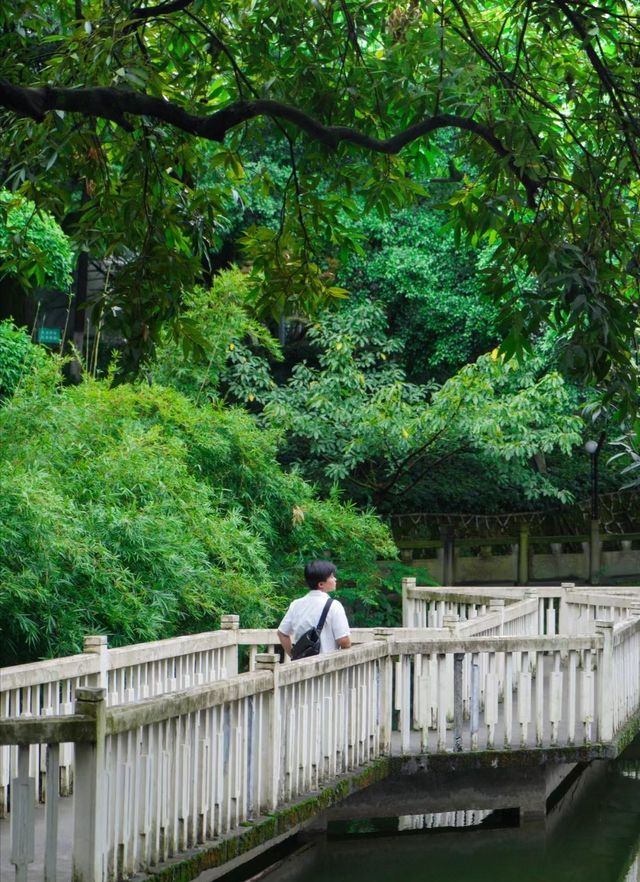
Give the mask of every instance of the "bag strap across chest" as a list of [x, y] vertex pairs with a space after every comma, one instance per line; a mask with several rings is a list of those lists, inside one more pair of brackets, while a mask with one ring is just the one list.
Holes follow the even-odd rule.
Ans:
[[320, 633], [324, 625], [331, 605], [334, 598], [328, 597], [324, 607], [319, 621], [316, 630]]

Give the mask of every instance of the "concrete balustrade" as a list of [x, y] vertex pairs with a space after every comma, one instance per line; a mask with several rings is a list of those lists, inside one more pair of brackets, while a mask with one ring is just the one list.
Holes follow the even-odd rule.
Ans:
[[[404, 628], [359, 631], [360, 641], [350, 650], [281, 665], [279, 653], [258, 650], [275, 646], [273, 630], [245, 631], [234, 617], [227, 617], [222, 631], [110, 651], [102, 638], [91, 638], [75, 662], [64, 659], [2, 670], [0, 741], [14, 832], [11, 857], [18, 882], [25, 882], [33, 856], [34, 804], [46, 800], [44, 880], [54, 882], [57, 856], [62, 748], [74, 747], [67, 775], [74, 783], [73, 871], [76, 882], [115, 882], [157, 866], [271, 813], [384, 756], [528, 749], [555, 750], [611, 744], [640, 708], [640, 596], [637, 589], [578, 590], [574, 588], [453, 590], [420, 588], [409, 580], [403, 586]], [[251, 670], [238, 674], [238, 653], [248, 647]]]
[[[131, 646], [110, 649], [104, 636], [85, 637], [83, 654], [2, 669], [0, 680], [0, 718], [26, 719], [72, 714], [77, 687], [97, 686], [105, 689], [108, 706], [128, 703], [228, 677], [237, 673], [237, 639], [234, 632], [220, 630]], [[0, 746], [0, 819], [8, 812], [8, 790], [10, 779], [17, 771], [17, 752]], [[59, 774], [61, 795], [69, 795], [73, 790], [73, 748], [71, 744], [61, 744]], [[29, 769], [36, 782], [36, 797], [43, 800], [46, 777], [45, 750], [35, 745], [30, 752]]]

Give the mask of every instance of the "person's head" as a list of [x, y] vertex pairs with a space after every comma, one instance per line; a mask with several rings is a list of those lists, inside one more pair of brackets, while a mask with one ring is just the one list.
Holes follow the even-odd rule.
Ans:
[[305, 566], [304, 573], [305, 580], [308, 586], [312, 590], [334, 590], [336, 583], [336, 566], [330, 561], [324, 560], [309, 561]]

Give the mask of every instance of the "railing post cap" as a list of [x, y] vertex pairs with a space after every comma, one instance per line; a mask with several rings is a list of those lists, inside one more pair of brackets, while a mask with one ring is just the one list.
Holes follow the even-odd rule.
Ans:
[[455, 630], [459, 622], [459, 618], [457, 614], [450, 613], [446, 613], [443, 617], [443, 626], [451, 631]]
[[564, 589], [572, 589], [576, 587], [575, 583], [573, 582], [561, 582], [560, 587]]
[[279, 664], [279, 655], [276, 653], [257, 653], [255, 659], [256, 667], [263, 669], [271, 669], [275, 667]]
[[374, 628], [374, 640], [384, 640], [392, 636], [392, 630], [388, 628]]
[[606, 620], [596, 619], [594, 624], [597, 629], [613, 629], [615, 623], [611, 620]]
[[108, 647], [108, 637], [104, 635], [88, 635], [83, 637], [83, 651], [86, 653], [100, 651], [101, 647]]
[[106, 689], [101, 687], [76, 687], [75, 694], [75, 700], [82, 702], [98, 703], [106, 699]]
[[402, 580], [402, 585], [408, 587], [415, 587], [416, 585], [416, 581], [417, 581], [415, 577], [403, 577]]
[[501, 608], [505, 606], [505, 602], [504, 598], [492, 598], [489, 604], [489, 608]]
[[221, 629], [226, 630], [235, 630], [239, 629], [240, 618], [239, 615], [230, 614], [226, 614], [221, 616], [220, 625]]

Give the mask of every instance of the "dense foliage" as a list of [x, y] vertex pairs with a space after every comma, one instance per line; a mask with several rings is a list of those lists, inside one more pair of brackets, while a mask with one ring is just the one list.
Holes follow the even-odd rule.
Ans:
[[[98, 257], [114, 253], [121, 258], [106, 299], [136, 359], [146, 356], [165, 321], [179, 322], [184, 296], [201, 272], [200, 258], [216, 242], [237, 197], [244, 149], [276, 134], [289, 152], [291, 173], [285, 183], [278, 231], [259, 225], [244, 237], [257, 282], [263, 281], [261, 305], [279, 316], [285, 307], [307, 312], [341, 291], [315, 242], [332, 240], [338, 249], [354, 244], [350, 222], [363, 208], [387, 213], [425, 191], [415, 182], [448, 176], [455, 187], [447, 200], [452, 227], [493, 248], [486, 286], [513, 326], [504, 348], [512, 352], [547, 319], [568, 332], [565, 365], [603, 381], [628, 409], [636, 402], [637, 378], [633, 358], [640, 266], [637, 256], [639, 171], [637, 65], [639, 18], [636, 6], [623, 1], [574, 3], [564, 0], [397, 3], [393, 0], [360, 3], [184, 0], [153, 5], [84, 0], [40, 4], [19, 0], [0, 9], [0, 150], [3, 180], [54, 209], [78, 242]], [[451, 170], [434, 134], [443, 129], [456, 132]], [[193, 137], [215, 144], [208, 155], [194, 148]], [[517, 267], [538, 283], [522, 291]]]
[[455, 243], [453, 231], [443, 229], [443, 215], [424, 202], [409, 209], [391, 212], [389, 217], [383, 219], [373, 214], [365, 215], [355, 228], [363, 233], [362, 255], [352, 254], [338, 273], [339, 283], [349, 290], [355, 302], [369, 297], [385, 306], [389, 332], [402, 345], [401, 358], [409, 379], [415, 383], [435, 379], [442, 382], [465, 365], [498, 345], [500, 337], [497, 325], [497, 311], [482, 289], [480, 263], [477, 251]]
[[0, 412], [0, 665], [79, 650], [84, 633], [107, 633], [113, 644], [136, 642], [218, 627], [220, 613], [238, 613], [245, 627], [273, 625], [288, 598], [301, 588], [301, 566], [307, 557], [331, 554], [339, 563], [346, 602], [376, 612], [376, 558], [395, 555], [386, 530], [373, 516], [360, 514], [334, 497], [321, 502], [297, 473], [285, 474], [275, 461], [275, 433], [257, 430], [251, 417], [238, 410], [208, 406], [200, 408], [175, 391], [154, 385], [110, 387], [107, 382], [87, 380], [77, 387], [60, 387], [58, 366], [50, 356]]
[[374, 303], [364, 302], [357, 309], [326, 316], [309, 331], [317, 350], [318, 368], [303, 363], [295, 367], [289, 383], [266, 394], [264, 416], [267, 425], [284, 427], [292, 456], [306, 475], [315, 480], [344, 482], [351, 491], [385, 509], [402, 510], [413, 495], [412, 491], [459, 454], [474, 452], [478, 457], [478, 468], [500, 484], [517, 484], [527, 496], [553, 495], [562, 500], [566, 498], [565, 492], [529, 466], [532, 458], [558, 450], [568, 453], [580, 440], [581, 419], [572, 414], [571, 396], [559, 374], [550, 371], [538, 375], [534, 358], [523, 367], [505, 361], [495, 352], [465, 366], [441, 386], [424, 387], [409, 383], [393, 357], [399, 343], [386, 335], [385, 312]]
[[282, 358], [280, 348], [265, 326], [252, 317], [249, 302], [249, 294], [246, 276], [236, 268], [219, 273], [209, 291], [200, 287], [186, 296], [183, 324], [188, 323], [204, 341], [204, 352], [189, 346], [189, 338], [177, 339], [166, 334], [157, 351], [152, 373], [155, 380], [174, 388], [201, 404], [211, 400], [219, 401], [226, 396], [233, 400], [249, 404], [257, 398], [261, 398], [275, 386], [267, 360], [278, 361]]
[[16, 328], [11, 321], [2, 321], [0, 325], [0, 405], [4, 400], [13, 396], [21, 382], [30, 382], [34, 371], [45, 364], [46, 358], [43, 350], [32, 345], [29, 337], [24, 330]]
[[37, 208], [34, 202], [0, 189], [0, 279], [5, 276], [11, 277], [24, 289], [48, 286], [64, 291], [70, 286], [73, 257], [70, 241], [51, 214]]

